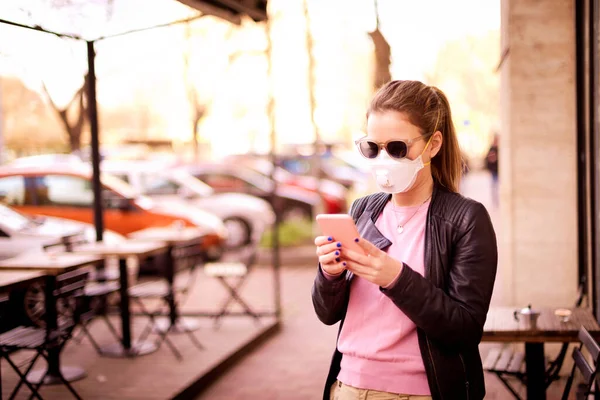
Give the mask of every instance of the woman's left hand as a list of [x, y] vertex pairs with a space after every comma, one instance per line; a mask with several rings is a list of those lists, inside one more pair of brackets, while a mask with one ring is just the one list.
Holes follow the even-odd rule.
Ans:
[[403, 263], [391, 257], [385, 252], [379, 249], [374, 245], [368, 241], [362, 238], [358, 238], [357, 243], [365, 251], [366, 255], [344, 248], [341, 249], [341, 259], [347, 263], [346, 268], [355, 274], [381, 287], [386, 287], [394, 281], [401, 271], [403, 267]]

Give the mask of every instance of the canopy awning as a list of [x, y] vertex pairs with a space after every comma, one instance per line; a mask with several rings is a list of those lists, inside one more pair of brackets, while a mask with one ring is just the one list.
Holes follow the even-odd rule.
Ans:
[[242, 15], [246, 15], [258, 22], [267, 20], [267, 0], [177, 0], [190, 7], [198, 10], [205, 14], [211, 14], [227, 20], [233, 23], [239, 24]]

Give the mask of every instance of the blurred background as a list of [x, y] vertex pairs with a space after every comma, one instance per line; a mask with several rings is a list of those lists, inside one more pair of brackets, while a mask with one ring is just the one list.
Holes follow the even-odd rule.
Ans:
[[[390, 1], [322, 2], [270, 1], [268, 22], [257, 23], [245, 15], [234, 22], [210, 14], [198, 18], [198, 10], [172, 0], [158, 0], [142, 13], [136, 13], [137, 1], [34, 1], [26, 5], [14, 2], [3, 5], [3, 18], [85, 38], [108, 37], [95, 43], [98, 121], [101, 131], [100, 154], [105, 166], [126, 160], [109, 173], [133, 184], [141, 194], [177, 194], [178, 189], [145, 177], [167, 169], [184, 169], [218, 192], [233, 191], [268, 197], [272, 165], [271, 148], [277, 155], [275, 177], [293, 204], [290, 214], [314, 215], [313, 209], [344, 213], [352, 200], [375, 189], [352, 142], [364, 135], [365, 109], [376, 88], [392, 78], [417, 79], [440, 87], [449, 95], [465, 159], [474, 170], [480, 170], [499, 123], [499, 76], [496, 70], [500, 52], [500, 11], [498, 2], [435, 3], [436, 13], [426, 13], [431, 4], [407, 4]], [[91, 161], [88, 99], [85, 87], [88, 78], [85, 42], [3, 24], [0, 28], [8, 41], [1, 43], [1, 161], [5, 164]], [[155, 166], [156, 171], [145, 171], [139, 179], [118, 172], [146, 162]], [[236, 172], [226, 166], [235, 160]]]
[[[377, 190], [353, 142], [365, 135], [366, 109], [376, 90], [391, 79], [414, 79], [438, 87], [448, 95], [464, 160], [461, 193], [485, 204], [499, 237], [500, 261], [492, 305], [506, 307], [569, 307], [582, 292], [593, 319], [598, 320], [600, 264], [596, 256], [600, 190], [598, 179], [598, 5], [593, 1], [428, 0], [424, 1], [370, 0], [4, 0], [0, 5], [0, 272], [13, 269], [25, 257], [36, 271], [45, 263], [73, 252], [100, 257], [103, 266], [85, 278], [93, 287], [86, 310], [128, 332], [112, 337], [111, 329], [95, 323], [89, 330], [101, 342], [118, 341], [125, 355], [140, 356], [124, 336], [165, 342], [139, 365], [128, 358], [107, 358], [83, 333], [66, 345], [62, 357], [84, 367], [88, 377], [72, 384], [82, 398], [176, 398], [319, 399], [337, 331], [316, 321], [309, 298], [316, 262], [312, 241], [318, 231], [313, 221], [318, 213], [347, 213], [354, 199]], [[22, 326], [45, 329], [50, 323], [49, 284], [29, 278], [17, 286], [7, 283], [0, 292], [7, 300], [0, 326], [3, 333]], [[489, 398], [512, 398], [495, 376], [486, 374]], [[8, 396], [20, 378], [3, 362], [3, 392]], [[64, 398], [67, 389], [58, 385], [42, 385], [43, 398]], [[165, 334], [144, 327], [155, 318], [171, 319]], [[137, 247], [144, 237], [167, 245], [143, 252]], [[205, 347], [201, 350], [180, 333], [192, 333]], [[77, 315], [60, 307], [54, 309], [59, 317]], [[174, 342], [183, 357], [173, 357], [170, 339]], [[193, 319], [194, 329], [180, 321]], [[30, 394], [23, 387], [16, 397]]]

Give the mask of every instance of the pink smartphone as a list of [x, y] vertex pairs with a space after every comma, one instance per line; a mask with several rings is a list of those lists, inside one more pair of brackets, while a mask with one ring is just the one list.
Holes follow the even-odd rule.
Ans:
[[366, 254], [362, 248], [353, 239], [360, 237], [356, 226], [351, 216], [346, 214], [320, 214], [316, 216], [316, 220], [321, 230], [323, 235], [333, 237], [334, 241], [342, 243], [342, 248], [347, 248], [362, 254]]

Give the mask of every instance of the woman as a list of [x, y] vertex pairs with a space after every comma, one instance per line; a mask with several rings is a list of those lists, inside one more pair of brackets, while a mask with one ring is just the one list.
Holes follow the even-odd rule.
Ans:
[[357, 141], [358, 150], [368, 160], [380, 192], [354, 201], [350, 212], [362, 237], [354, 239], [366, 251], [366, 256], [345, 248], [333, 238], [321, 236], [315, 239], [319, 261], [319, 268], [312, 290], [312, 298], [317, 316], [324, 324], [331, 325], [342, 321], [323, 399], [483, 399], [485, 394], [483, 371], [478, 349], [494, 283], [497, 265], [497, 248], [494, 230], [486, 209], [480, 204], [457, 193], [462, 170], [461, 155], [447, 98], [440, 90], [416, 81], [393, 81], [381, 88], [372, 101], [367, 114], [367, 136]]

